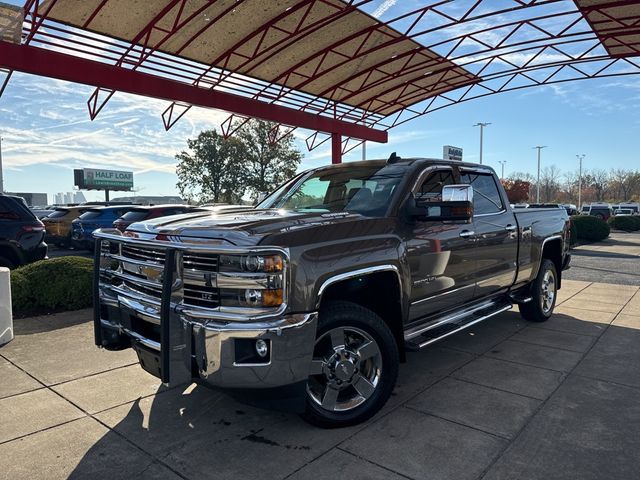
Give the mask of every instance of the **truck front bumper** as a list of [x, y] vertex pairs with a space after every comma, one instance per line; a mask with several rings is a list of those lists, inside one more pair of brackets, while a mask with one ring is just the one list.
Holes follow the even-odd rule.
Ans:
[[[99, 292], [95, 311], [96, 315], [96, 343], [108, 349], [134, 348], [144, 369], [171, 384], [194, 380], [215, 387], [237, 390], [256, 389], [271, 389], [299, 383], [308, 379], [317, 324], [317, 312], [290, 314], [266, 321], [224, 322], [199, 318], [191, 311], [182, 312], [174, 308], [168, 316], [158, 316], [159, 311], [154, 305], [145, 303], [140, 296], [135, 297], [124, 292], [103, 288]], [[164, 343], [161, 332], [163, 323], [169, 323], [172, 331]], [[256, 349], [258, 340], [262, 340], [267, 349], [267, 354], [261, 358]]]

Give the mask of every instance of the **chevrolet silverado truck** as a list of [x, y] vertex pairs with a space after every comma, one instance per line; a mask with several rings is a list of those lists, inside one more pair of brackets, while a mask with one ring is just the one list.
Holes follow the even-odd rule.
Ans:
[[170, 384], [193, 381], [222, 389], [252, 404], [299, 412], [309, 423], [329, 429], [363, 422], [380, 410], [392, 393], [400, 364], [408, 354], [518, 305], [523, 318], [537, 323], [551, 317], [564, 270], [569, 264], [569, 219], [564, 209], [526, 209], [513, 211], [494, 171], [485, 165], [426, 159], [401, 159], [394, 154], [389, 159], [328, 166], [303, 172], [275, 190], [253, 210], [223, 213], [199, 212], [131, 224], [125, 232], [106, 230], [97, 231], [95, 291], [95, 344], [108, 350], [134, 348], [143, 368]]

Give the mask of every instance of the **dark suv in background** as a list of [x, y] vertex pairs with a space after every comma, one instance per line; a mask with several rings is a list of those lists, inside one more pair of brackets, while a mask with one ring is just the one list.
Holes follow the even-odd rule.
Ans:
[[44, 241], [45, 229], [43, 224], [29, 209], [21, 198], [0, 194], [0, 266], [12, 268], [46, 258], [47, 254], [47, 246]]

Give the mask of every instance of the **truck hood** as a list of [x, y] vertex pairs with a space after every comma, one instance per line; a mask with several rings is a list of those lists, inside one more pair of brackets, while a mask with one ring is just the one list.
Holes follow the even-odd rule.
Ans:
[[240, 246], [248, 246], [257, 245], [268, 236], [277, 236], [279, 240], [298, 232], [308, 238], [309, 232], [319, 227], [332, 226], [338, 227], [345, 224], [373, 219], [354, 213], [298, 212], [273, 209], [252, 210], [232, 213], [217, 213], [199, 212], [160, 218], [132, 224], [127, 228], [127, 232], [164, 237], [174, 237], [187, 242], [191, 239], [206, 240]]

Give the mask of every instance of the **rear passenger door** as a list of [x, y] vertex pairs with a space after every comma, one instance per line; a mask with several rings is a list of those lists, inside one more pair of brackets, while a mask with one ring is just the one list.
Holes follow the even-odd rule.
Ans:
[[[406, 253], [411, 276], [411, 294], [410, 321], [415, 321], [430, 315], [459, 306], [472, 299], [475, 287], [474, 274], [474, 242], [464, 235], [472, 229], [473, 225], [450, 222], [415, 220], [411, 225], [406, 238]], [[413, 193], [415, 198], [420, 198], [424, 201], [441, 201], [442, 186], [457, 184], [457, 171], [448, 167], [427, 170], [418, 181]]]
[[518, 235], [516, 219], [514, 214], [506, 203], [497, 184], [495, 175], [488, 171], [461, 171], [461, 184], [470, 184], [473, 188], [474, 217], [473, 228], [475, 241], [476, 283], [474, 297], [479, 298], [495, 293], [510, 287], [513, 283], [517, 267]]

